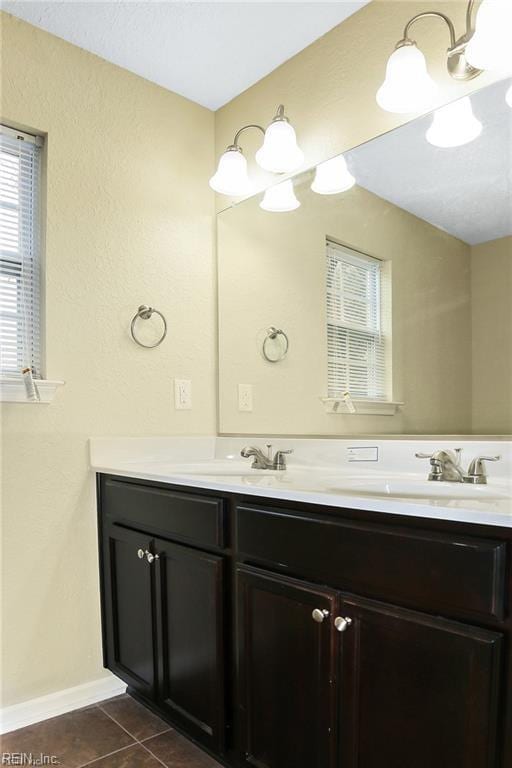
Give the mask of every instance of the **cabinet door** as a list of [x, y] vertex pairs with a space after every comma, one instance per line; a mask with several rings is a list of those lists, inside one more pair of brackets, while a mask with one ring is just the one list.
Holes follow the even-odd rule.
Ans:
[[103, 539], [104, 626], [106, 645], [106, 660], [108, 668], [128, 684], [146, 696], [153, 697], [155, 685], [155, 658], [153, 637], [154, 565], [150, 564], [145, 553], [151, 549], [151, 539], [145, 535], [114, 524], [106, 528]]
[[222, 751], [224, 739], [224, 660], [223, 629], [224, 613], [223, 558], [158, 539], [155, 544], [158, 554], [159, 623], [160, 651], [159, 680], [159, 704], [168, 711], [172, 719], [192, 736], [213, 750]]
[[334, 693], [333, 613], [336, 593], [307, 583], [273, 575], [247, 567], [240, 567], [237, 572], [238, 606], [238, 651], [241, 745], [241, 764], [261, 768], [329, 768], [334, 765], [335, 748], [334, 715], [335, 698]]
[[340, 615], [353, 621], [340, 636], [342, 697], [340, 717], [342, 723], [339, 768], [495, 768], [496, 716], [499, 688], [501, 634], [363, 599], [347, 597], [342, 602]]

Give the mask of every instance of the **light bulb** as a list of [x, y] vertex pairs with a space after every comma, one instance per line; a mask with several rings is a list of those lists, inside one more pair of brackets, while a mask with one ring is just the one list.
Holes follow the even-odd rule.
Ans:
[[483, 0], [477, 12], [475, 23], [475, 31], [466, 47], [465, 54], [468, 63], [477, 69], [492, 70], [512, 70], [512, 0]]
[[244, 196], [249, 194], [252, 190], [251, 184], [247, 172], [247, 162], [241, 150], [238, 146], [232, 145], [220, 157], [216, 173], [211, 178], [209, 182], [210, 187], [221, 194], [233, 196]]
[[505, 99], [508, 106], [512, 108], [512, 85], [510, 85], [506, 93]]
[[297, 144], [295, 130], [284, 115], [284, 109], [280, 107], [276, 116], [265, 132], [263, 146], [256, 152], [256, 161], [264, 170], [276, 173], [289, 173], [301, 166], [304, 160], [304, 155]]
[[285, 212], [297, 209], [301, 205], [296, 197], [294, 191], [292, 180], [290, 179], [269, 188], [265, 191], [263, 199], [260, 203], [260, 207], [266, 211], [275, 212]]
[[407, 42], [396, 48], [389, 58], [386, 69], [386, 76], [384, 82], [377, 92], [376, 99], [380, 107], [389, 112], [398, 113], [421, 112], [431, 107], [438, 87], [428, 74], [425, 57], [413, 42]]
[[319, 194], [327, 195], [340, 193], [349, 190], [355, 183], [355, 179], [349, 171], [345, 159], [343, 155], [339, 155], [318, 165], [316, 168], [315, 177], [310, 189]]
[[473, 113], [470, 98], [464, 97], [435, 111], [431, 125], [426, 133], [426, 139], [432, 145], [444, 148], [455, 147], [469, 143], [480, 135], [483, 126]]

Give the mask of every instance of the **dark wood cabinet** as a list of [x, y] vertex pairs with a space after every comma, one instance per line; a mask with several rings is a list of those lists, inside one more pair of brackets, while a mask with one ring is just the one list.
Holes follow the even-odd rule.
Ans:
[[126, 683], [152, 698], [155, 690], [155, 650], [153, 626], [154, 622], [154, 603], [155, 583], [154, 572], [146, 557], [152, 546], [151, 538], [143, 534], [112, 523], [105, 528], [103, 540], [103, 582], [105, 653], [107, 666]]
[[129, 690], [161, 716], [231, 768], [511, 768], [512, 759], [512, 530], [423, 520], [253, 498], [103, 475], [98, 480], [101, 591], [104, 664], [129, 685]]
[[154, 547], [158, 554], [157, 569], [157, 582], [160, 652], [158, 699], [159, 705], [178, 723], [196, 738], [214, 750], [222, 751], [224, 740], [224, 673], [223, 558], [218, 556], [157, 539]]
[[340, 639], [340, 725], [341, 729], [340, 768], [493, 768], [496, 764], [497, 717], [500, 689], [502, 635], [472, 626], [353, 597], [346, 597], [341, 601], [340, 614], [351, 618], [351, 623]]
[[[336, 732], [335, 727], [335, 661], [333, 650], [334, 637], [332, 619], [335, 606], [335, 593], [327, 589], [241, 567], [237, 572], [238, 616], [238, 664], [240, 672], [239, 704], [241, 727], [241, 760], [243, 765], [261, 768], [331, 768], [335, 765]], [[312, 618], [314, 610], [317, 621]]]

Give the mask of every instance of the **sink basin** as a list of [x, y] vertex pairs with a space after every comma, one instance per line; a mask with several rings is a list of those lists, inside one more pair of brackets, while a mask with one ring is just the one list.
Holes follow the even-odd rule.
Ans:
[[510, 499], [510, 493], [503, 487], [497, 488], [490, 485], [474, 485], [450, 482], [437, 482], [414, 480], [392, 480], [388, 481], [383, 479], [373, 480], [369, 479], [362, 483], [340, 480], [336, 487], [329, 487], [329, 492], [341, 494], [346, 493], [364, 496], [380, 496], [397, 498], [440, 499], [447, 501], [452, 500], [475, 500], [488, 501], [494, 499]]

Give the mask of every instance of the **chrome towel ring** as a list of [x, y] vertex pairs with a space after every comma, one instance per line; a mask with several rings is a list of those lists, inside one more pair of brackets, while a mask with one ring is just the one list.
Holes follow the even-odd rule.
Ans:
[[[273, 363], [279, 362], [285, 358], [288, 352], [289, 346], [289, 340], [287, 335], [283, 330], [270, 326], [267, 330], [267, 334], [263, 342], [262, 349], [262, 353], [264, 357], [268, 362]], [[277, 353], [279, 354], [273, 356], [269, 354], [268, 345], [269, 341], [275, 341], [280, 335], [284, 341], [284, 347]]]
[[[146, 305], [140, 305], [137, 312], [131, 322], [130, 330], [132, 338], [137, 345], [146, 348], [154, 348], [160, 345], [167, 335], [167, 323], [163, 314], [158, 310]], [[144, 343], [138, 339], [135, 333], [135, 327], [137, 319], [148, 320], [154, 314], [158, 315], [161, 319], [163, 323], [163, 331], [161, 336], [154, 344], [148, 344]]]

